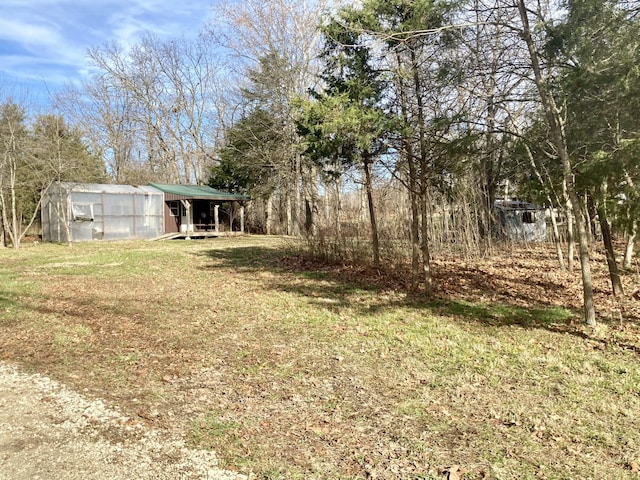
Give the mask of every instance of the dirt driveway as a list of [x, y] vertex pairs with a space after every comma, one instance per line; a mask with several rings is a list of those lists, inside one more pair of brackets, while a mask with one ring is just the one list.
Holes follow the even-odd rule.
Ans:
[[211, 452], [188, 449], [182, 439], [166, 432], [150, 429], [125, 417], [118, 411], [107, 406], [99, 400], [89, 400], [48, 378], [38, 375], [22, 373], [13, 366], [0, 362], [0, 475], [0, 480], [47, 479], [88, 480], [170, 479], [247, 480], [247, 476], [219, 469], [215, 455]]

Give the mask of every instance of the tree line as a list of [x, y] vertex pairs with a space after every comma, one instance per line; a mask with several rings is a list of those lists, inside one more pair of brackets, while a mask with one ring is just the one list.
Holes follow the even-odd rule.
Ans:
[[[614, 294], [623, 295], [619, 267], [631, 266], [638, 227], [640, 60], [640, 7], [626, 0], [385, 0], [365, 0], [355, 7], [322, 1], [250, 1], [218, 5], [208, 25], [195, 40], [178, 39], [164, 40], [149, 35], [130, 48], [109, 44], [90, 49], [88, 56], [93, 75], [82, 85], [61, 91], [54, 102], [61, 118], [78, 137], [88, 158], [100, 160], [108, 180], [119, 183], [199, 183], [253, 196], [249, 220], [255, 231], [304, 236], [314, 253], [335, 261], [367, 261], [376, 267], [403, 262], [410, 264], [411, 289], [432, 293], [430, 257], [444, 248], [470, 256], [491, 249], [497, 228], [494, 201], [507, 195], [547, 206], [560, 269], [573, 269], [576, 245], [583, 287], [586, 323], [595, 323], [589, 252], [596, 235], [603, 240]], [[619, 266], [615, 239], [626, 241]], [[5, 231], [11, 221], [2, 202]], [[12, 192], [3, 174], [2, 192]], [[64, 171], [80, 173], [84, 167]]]

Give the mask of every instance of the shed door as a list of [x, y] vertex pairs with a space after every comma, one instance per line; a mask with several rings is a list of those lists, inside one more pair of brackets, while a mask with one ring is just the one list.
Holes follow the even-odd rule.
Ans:
[[180, 230], [180, 216], [181, 212], [180, 205], [179, 201], [166, 201], [165, 204], [165, 233], [178, 233]]

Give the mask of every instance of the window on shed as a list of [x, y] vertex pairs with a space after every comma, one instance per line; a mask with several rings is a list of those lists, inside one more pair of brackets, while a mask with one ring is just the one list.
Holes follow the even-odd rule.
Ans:
[[168, 202], [168, 204], [170, 212], [171, 217], [176, 217], [180, 215], [179, 202], [175, 201]]
[[72, 203], [72, 211], [73, 221], [81, 222], [86, 221], [90, 222], [94, 220], [93, 209], [93, 204], [84, 204]]
[[536, 223], [535, 212], [533, 211], [526, 211], [522, 213], [522, 222], [526, 224], [531, 224]]

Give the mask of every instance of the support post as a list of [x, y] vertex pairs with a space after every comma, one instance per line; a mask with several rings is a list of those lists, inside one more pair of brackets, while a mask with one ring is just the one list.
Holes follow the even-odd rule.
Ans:
[[215, 232], [218, 233], [219, 233], [219, 205], [216, 204], [214, 207], [214, 214]]
[[194, 230], [192, 214], [191, 204], [189, 200], [180, 200], [185, 210], [186, 227], [185, 230], [186, 235], [185, 239], [188, 240], [190, 239], [189, 232], [193, 232]]
[[240, 210], [240, 229], [241, 233], [244, 233], [244, 205], [241, 205]]

